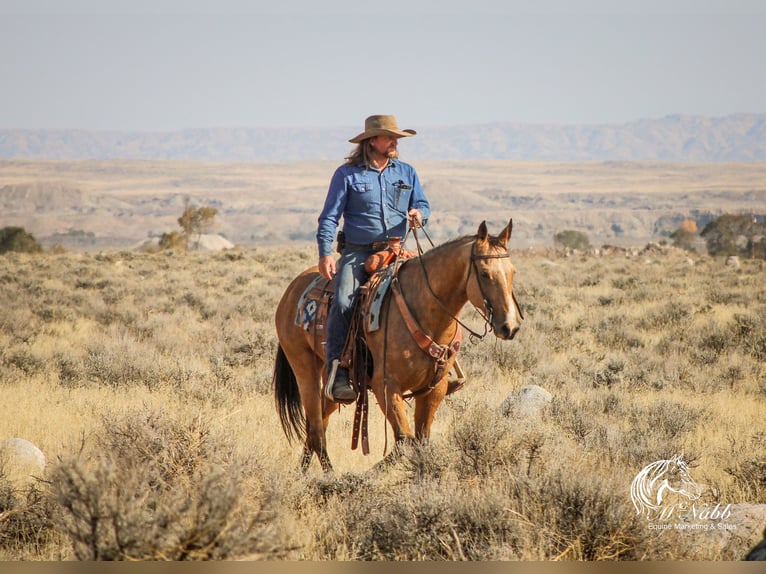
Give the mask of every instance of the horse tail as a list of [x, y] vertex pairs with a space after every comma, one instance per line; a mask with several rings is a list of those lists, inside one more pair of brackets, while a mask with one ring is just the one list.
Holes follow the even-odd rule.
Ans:
[[293, 370], [289, 363], [281, 345], [278, 345], [273, 376], [274, 391], [276, 405], [282, 428], [289, 442], [305, 437], [306, 422], [296, 378]]

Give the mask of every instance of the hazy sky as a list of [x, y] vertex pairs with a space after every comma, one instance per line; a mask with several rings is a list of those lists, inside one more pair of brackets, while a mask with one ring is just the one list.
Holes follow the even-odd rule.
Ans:
[[759, 0], [469, 0], [394, 0], [378, 2], [366, 0], [143, 0], [0, 0], [0, 128], [59, 128], [161, 130], [203, 127], [359, 127], [371, 113], [395, 113], [402, 127], [502, 122], [547, 123], [619, 123], [676, 113], [720, 116], [740, 112], [766, 112], [766, 2]]

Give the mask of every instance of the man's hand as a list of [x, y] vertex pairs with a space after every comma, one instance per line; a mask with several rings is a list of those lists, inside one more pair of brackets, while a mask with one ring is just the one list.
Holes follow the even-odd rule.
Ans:
[[420, 227], [422, 226], [422, 214], [417, 208], [413, 208], [408, 211], [408, 215], [411, 228]]
[[333, 278], [336, 273], [336, 262], [335, 258], [331, 255], [327, 255], [319, 258], [318, 266], [319, 272], [324, 278], [329, 280]]

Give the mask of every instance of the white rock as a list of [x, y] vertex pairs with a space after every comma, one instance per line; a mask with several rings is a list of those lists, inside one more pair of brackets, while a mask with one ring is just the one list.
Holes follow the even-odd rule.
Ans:
[[37, 478], [42, 477], [46, 466], [46, 458], [43, 452], [35, 445], [29, 441], [21, 438], [9, 438], [0, 441], [0, 469], [7, 480], [17, 487], [21, 487]]
[[539, 416], [543, 408], [552, 401], [552, 395], [545, 389], [537, 385], [527, 385], [510, 394], [503, 402], [500, 407], [502, 415], [517, 418], [526, 418]]

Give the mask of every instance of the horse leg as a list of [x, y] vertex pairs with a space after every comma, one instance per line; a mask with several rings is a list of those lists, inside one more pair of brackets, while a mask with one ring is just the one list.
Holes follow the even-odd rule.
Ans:
[[445, 380], [441, 380], [429, 393], [416, 397], [415, 404], [415, 412], [414, 417], [416, 437], [419, 441], [426, 442], [430, 435], [430, 430], [436, 411], [443, 400], [446, 394], [447, 385]]
[[[332, 401], [328, 401], [322, 395], [321, 399], [322, 403], [322, 410], [323, 414], [322, 419], [322, 442], [320, 450], [317, 454], [320, 463], [324, 472], [331, 472], [333, 468], [330, 462], [329, 456], [326, 449], [326, 432], [329, 422], [329, 418], [332, 413], [339, 409], [339, 404]], [[320, 388], [323, 388], [323, 384]]]
[[326, 430], [330, 415], [338, 406], [324, 400], [321, 394], [321, 382], [317, 367], [321, 371], [321, 362], [315, 366], [314, 361], [306, 361], [310, 364], [299, 364], [294, 370], [295, 375], [298, 385], [305, 416], [305, 442], [301, 458], [301, 470], [306, 471], [310, 465], [312, 455], [315, 453], [325, 473], [331, 471], [332, 467], [326, 447]]
[[396, 442], [399, 443], [408, 439], [414, 440], [415, 436], [412, 431], [408, 419], [404, 401], [400, 390], [398, 386], [390, 383], [385, 385], [375, 382], [371, 382], [371, 387], [373, 390], [380, 407], [391, 426], [394, 436]]

